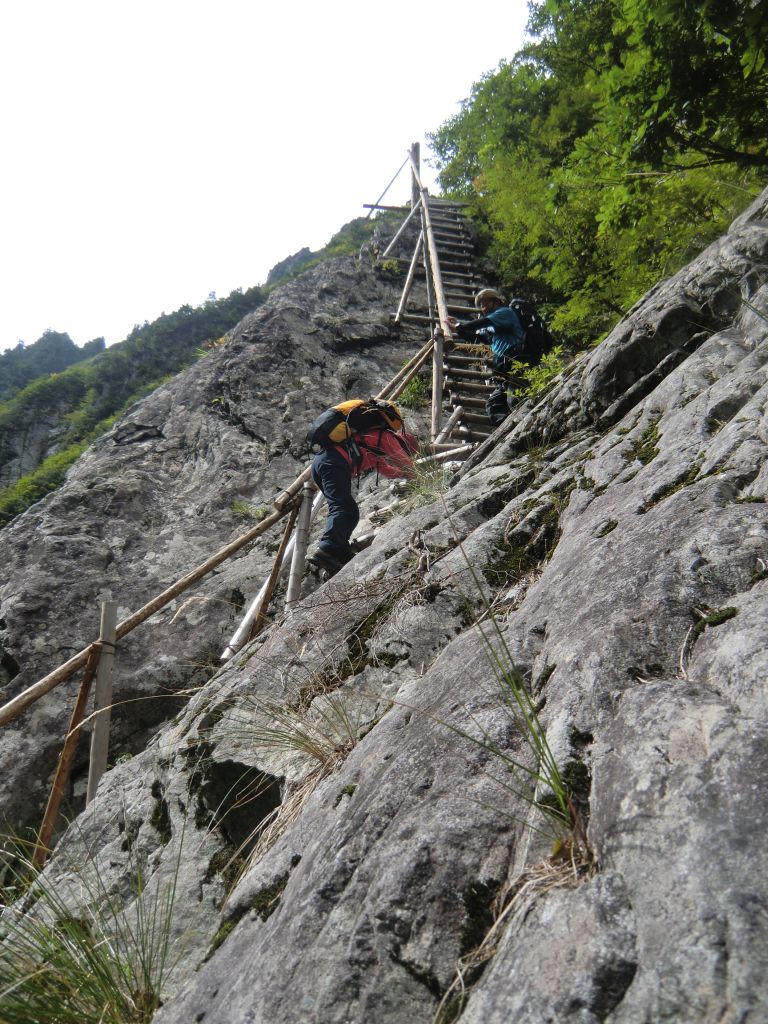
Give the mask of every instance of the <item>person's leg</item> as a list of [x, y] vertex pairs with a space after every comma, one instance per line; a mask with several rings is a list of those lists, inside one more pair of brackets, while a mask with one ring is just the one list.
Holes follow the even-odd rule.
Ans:
[[328, 511], [325, 530], [318, 543], [318, 550], [327, 553], [344, 564], [354, 555], [348, 542], [359, 520], [359, 510], [352, 494], [352, 479], [350, 469], [341, 457], [337, 458], [326, 452], [322, 452], [313, 460], [312, 475], [314, 480], [327, 499]]

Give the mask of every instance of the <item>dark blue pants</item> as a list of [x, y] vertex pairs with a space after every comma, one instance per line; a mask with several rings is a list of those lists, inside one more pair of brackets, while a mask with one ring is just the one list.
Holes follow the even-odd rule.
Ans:
[[352, 477], [349, 465], [342, 456], [333, 451], [323, 450], [314, 457], [311, 469], [312, 478], [327, 499], [328, 511], [325, 531], [319, 541], [318, 547], [345, 562], [352, 557], [349, 540], [359, 520], [359, 509], [352, 495]]

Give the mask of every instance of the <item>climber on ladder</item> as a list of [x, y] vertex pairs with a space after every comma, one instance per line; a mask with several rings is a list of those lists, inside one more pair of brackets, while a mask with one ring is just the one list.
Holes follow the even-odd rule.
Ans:
[[364, 400], [349, 400], [327, 410], [316, 419], [307, 433], [307, 440], [316, 451], [311, 468], [312, 478], [327, 499], [328, 513], [325, 530], [308, 562], [329, 577], [335, 575], [357, 552], [350, 539], [359, 519], [359, 509], [352, 493], [352, 479], [376, 470], [377, 474], [389, 478], [409, 478], [415, 473], [412, 456], [418, 451], [418, 440], [405, 431], [403, 417], [398, 408], [391, 403], [375, 399]]
[[475, 297], [475, 305], [479, 312], [478, 319], [461, 323], [451, 316], [447, 320], [448, 326], [462, 338], [468, 339], [474, 337], [491, 347], [494, 389], [486, 402], [486, 412], [493, 427], [498, 426], [508, 415], [515, 397], [515, 388], [524, 383], [524, 378], [514, 373], [514, 363], [535, 365], [556, 345], [555, 339], [531, 302], [521, 298], [513, 298], [507, 306], [502, 295], [493, 289], [486, 288], [479, 291]]

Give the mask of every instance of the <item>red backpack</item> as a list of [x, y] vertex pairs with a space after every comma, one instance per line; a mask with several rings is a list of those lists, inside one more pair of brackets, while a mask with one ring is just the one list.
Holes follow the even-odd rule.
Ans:
[[[418, 442], [414, 435], [403, 431], [397, 433], [389, 429], [381, 427], [355, 433], [353, 440], [360, 452], [359, 461], [350, 460], [353, 476], [376, 470], [377, 474], [389, 478], [412, 478], [415, 474], [412, 456], [418, 451]], [[342, 445], [336, 448], [346, 455]]]

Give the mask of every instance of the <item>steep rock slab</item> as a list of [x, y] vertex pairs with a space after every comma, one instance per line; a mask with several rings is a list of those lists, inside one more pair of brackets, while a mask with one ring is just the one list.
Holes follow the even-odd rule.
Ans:
[[[2, 700], [10, 699], [98, 637], [98, 594], [109, 589], [119, 604], [119, 622], [253, 524], [248, 509], [260, 515], [306, 465], [305, 427], [323, 406], [351, 395], [376, 393], [422, 342], [422, 336], [391, 328], [390, 315], [397, 303], [399, 282], [361, 262], [347, 257], [323, 265], [276, 291], [265, 305], [238, 325], [227, 342], [135, 406], [76, 463], [62, 487], [0, 531], [0, 554], [5, 570], [0, 590], [0, 635]], [[117, 682], [113, 740], [117, 752], [141, 750], [151, 729], [177, 712], [181, 702], [213, 672], [245, 598], [257, 590], [272, 565], [274, 537], [270, 535], [229, 561], [120, 644], [116, 667]], [[0, 733], [3, 796], [0, 806], [8, 828], [40, 814], [78, 683], [72, 679]]]
[[[205, 872], [193, 857], [181, 888], [206, 894], [179, 902], [194, 931], [157, 1024], [267, 1022], [430, 1021], [452, 980], [455, 960], [477, 946], [491, 925], [493, 896], [531, 876], [551, 846], [525, 829], [527, 802], [510, 789], [506, 757], [528, 764], [525, 739], [508, 715], [477, 619], [484, 614], [483, 587], [509, 651], [533, 691], [550, 746], [578, 787], [599, 871], [578, 887], [542, 888], [506, 918], [496, 958], [475, 982], [460, 1021], [759, 1022], [766, 1016], [766, 821], [756, 804], [756, 781], [764, 776], [765, 622], [768, 533], [764, 362], [768, 346], [768, 193], [716, 246], [648, 297], [653, 305], [662, 289], [678, 309], [698, 278], [717, 266], [745, 299], [677, 364], [663, 361], [678, 341], [679, 319], [669, 340], [659, 316], [657, 351], [634, 370], [644, 382], [622, 414], [586, 414], [590, 367], [599, 364], [606, 379], [621, 379], [626, 322], [535, 405], [510, 418], [439, 500], [389, 522], [371, 547], [224, 667], [134, 761], [109, 773], [83, 820], [92, 829], [111, 819], [124, 787], [154, 871], [166, 870], [182, 831], [212, 854]], [[271, 833], [265, 801], [243, 804], [233, 825], [224, 793], [238, 769], [277, 783], [284, 813]], [[251, 819], [254, 835], [239, 880], [224, 879], [219, 851], [233, 853]], [[170, 842], [148, 828], [154, 781], [160, 781], [169, 800]], [[319, 759], [305, 748], [318, 731], [328, 746]], [[53, 873], [75, 840], [68, 834], [50, 866]], [[293, 722], [291, 740], [274, 743], [275, 731]], [[117, 864], [113, 885], [125, 885], [125, 868]], [[497, 753], [477, 741], [491, 736]]]
[[[474, 596], [456, 536], [506, 609], [506, 640], [541, 702], [551, 744], [562, 764], [582, 764], [591, 774], [591, 836], [601, 873], [580, 889], [546, 893], [510, 921], [496, 960], [477, 984], [461, 1019], [538, 1021], [759, 1020], [768, 1002], [764, 987], [766, 822], [754, 809], [755, 780], [762, 775], [764, 682], [768, 663], [758, 623], [766, 608], [765, 431], [766, 278], [733, 255], [727, 239], [701, 257], [705, 270], [717, 258], [736, 268], [747, 299], [720, 333], [701, 339], [678, 368], [668, 364], [661, 380], [604, 435], [575, 414], [577, 432], [541, 450], [535, 438], [562, 435], [561, 404], [585, 376], [581, 365], [535, 409], [497, 434], [497, 446], [468, 468], [440, 504], [393, 524], [339, 578], [338, 586], [381, 578], [382, 556], [393, 574], [403, 570], [402, 545], [418, 528], [422, 549], [433, 556], [425, 580], [448, 628], [468, 628], [450, 594]], [[454, 894], [500, 884], [499, 860], [485, 875], [479, 863], [455, 862], [450, 897], [408, 908], [395, 926], [382, 911], [375, 948], [362, 982], [332, 926], [310, 906], [333, 882], [342, 848], [329, 804], [318, 790], [300, 819], [252, 869], [228, 903], [236, 929], [184, 994], [159, 1013], [160, 1021], [282, 1020], [429, 1020], [448, 981], [444, 962], [468, 934]], [[401, 683], [397, 701], [464, 724], [493, 687], [482, 647], [459, 635], [436, 660], [411, 663], [407, 645], [387, 679]], [[336, 775], [336, 797], [352, 808], [361, 784], [358, 766], [363, 755], [376, 792], [387, 792], [377, 760], [403, 754], [403, 739], [390, 756], [391, 725], [403, 715], [398, 704], [364, 739]], [[426, 835], [434, 858], [452, 858], [451, 797], [437, 792], [448, 822], [435, 838], [430, 824], [441, 810], [423, 806], [408, 853], [363, 819], [354, 830], [357, 844], [376, 842], [381, 863], [411, 859]], [[466, 823], [505, 859], [494, 830], [515, 807], [499, 788], [487, 800], [499, 811], [490, 823], [468, 805]], [[420, 955], [410, 963], [424, 982], [418, 991], [392, 971], [385, 952], [403, 930]], [[397, 626], [419, 620], [421, 606], [411, 600], [377, 636], [378, 649], [396, 650]], [[277, 908], [266, 923], [248, 906], [277, 877], [288, 877]], [[511, 878], [526, 859], [526, 844], [514, 828], [508, 835], [507, 868]], [[742, 217], [732, 232], [734, 250], [757, 245], [755, 223]], [[663, 287], [674, 304], [696, 278], [696, 263]], [[415, 712], [408, 722], [428, 751], [434, 719]], [[487, 728], [501, 730], [506, 721], [497, 695], [485, 709]], [[418, 779], [405, 769], [398, 776], [403, 799], [417, 800]], [[624, 326], [604, 344], [621, 361]], [[367, 921], [366, 897], [345, 891]], [[446, 706], [434, 698], [437, 678], [442, 694], [462, 696]], [[394, 886], [376, 895], [381, 910], [399, 890]], [[766, 198], [750, 214], [761, 225]], [[754, 260], [765, 260], [765, 229]], [[485, 779], [470, 772], [465, 792]], [[354, 946], [357, 917], [344, 932]], [[305, 926], [312, 942], [309, 950], [298, 938]], [[373, 667], [356, 675], [367, 688]], [[366, 887], [382, 885], [385, 868]], [[463, 750], [471, 766], [478, 748]]]

